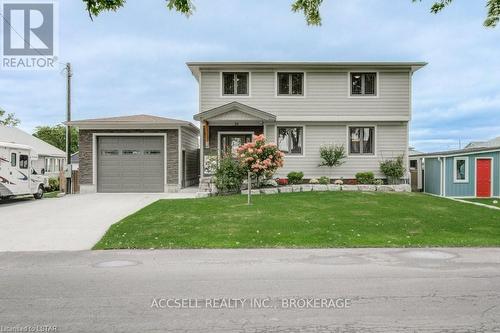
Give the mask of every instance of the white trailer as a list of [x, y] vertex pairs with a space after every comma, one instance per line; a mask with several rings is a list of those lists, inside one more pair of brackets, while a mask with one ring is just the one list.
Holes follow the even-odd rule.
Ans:
[[32, 167], [32, 160], [37, 159], [37, 156], [30, 146], [3, 142], [0, 142], [0, 198], [6, 198], [23, 195], [32, 195], [37, 199], [41, 199], [44, 193], [45, 181], [43, 176], [36, 174]]

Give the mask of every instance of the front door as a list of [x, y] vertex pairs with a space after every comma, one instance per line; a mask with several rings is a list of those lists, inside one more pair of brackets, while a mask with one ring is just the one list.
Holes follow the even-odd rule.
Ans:
[[252, 134], [221, 134], [221, 138], [220, 145], [221, 143], [220, 151], [223, 156], [229, 155], [236, 156], [236, 152], [237, 148], [248, 142], [251, 142], [252, 138]]
[[492, 159], [477, 159], [476, 172], [476, 193], [477, 197], [491, 197], [492, 193], [491, 192], [491, 163]]

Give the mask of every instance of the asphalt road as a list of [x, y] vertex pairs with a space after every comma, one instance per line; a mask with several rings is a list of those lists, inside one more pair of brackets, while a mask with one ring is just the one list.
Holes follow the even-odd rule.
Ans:
[[[57, 328], [58, 332], [360, 332], [500, 332], [500, 249], [337, 249], [333, 250], [222, 250], [51, 252], [0, 253], [0, 331], [15, 327]], [[243, 299], [239, 304], [235, 299]]]

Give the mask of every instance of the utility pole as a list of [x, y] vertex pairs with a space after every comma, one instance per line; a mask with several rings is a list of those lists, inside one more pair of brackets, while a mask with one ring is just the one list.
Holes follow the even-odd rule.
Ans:
[[69, 194], [71, 193], [71, 167], [70, 169], [71, 163], [71, 128], [69, 124], [71, 120], [71, 76], [72, 78], [71, 64], [67, 62], [66, 67], [67, 89], [67, 112], [66, 116], [67, 120], [66, 131], [66, 144], [67, 162], [67, 166], [69, 174], [69, 178], [66, 174], [66, 193]]

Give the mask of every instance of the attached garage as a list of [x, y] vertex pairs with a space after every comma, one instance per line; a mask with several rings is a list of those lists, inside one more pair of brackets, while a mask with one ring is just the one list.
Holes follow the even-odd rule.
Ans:
[[199, 129], [191, 123], [186, 121], [147, 115], [128, 116], [71, 121], [69, 124], [79, 128], [79, 156], [80, 192], [92, 192], [115, 193], [121, 192], [136, 193], [161, 192], [175, 192], [183, 187], [197, 185], [199, 178]]
[[164, 192], [165, 166], [165, 161], [164, 136], [99, 136], [97, 142], [97, 192]]

